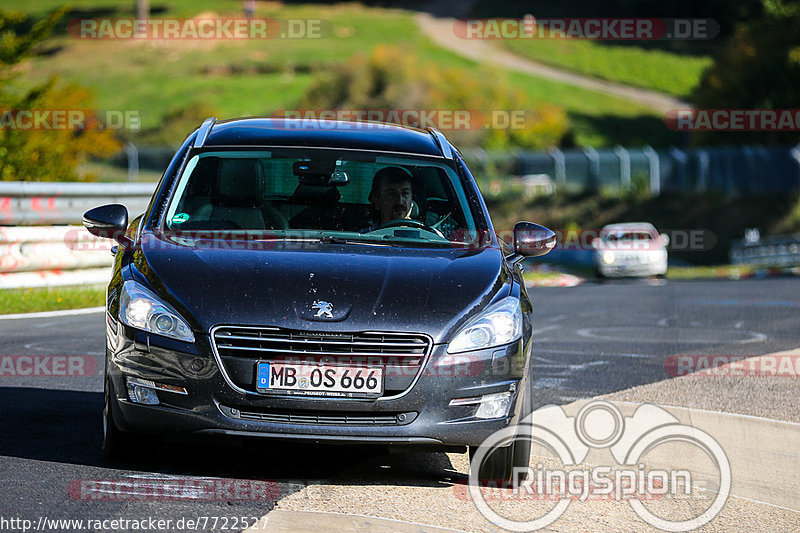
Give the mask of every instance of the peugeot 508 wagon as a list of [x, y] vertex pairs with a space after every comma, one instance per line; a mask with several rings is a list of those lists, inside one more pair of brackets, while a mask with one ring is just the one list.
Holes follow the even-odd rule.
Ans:
[[[224, 121], [208, 119], [180, 146], [160, 180], [146, 212], [129, 223], [125, 206], [114, 204], [95, 208], [84, 214], [84, 224], [93, 235], [117, 239], [113, 275], [107, 291], [104, 427], [104, 452], [117, 455], [138, 434], [219, 434], [319, 442], [422, 446], [454, 451], [474, 450], [489, 435], [521, 420], [533, 410], [531, 366], [532, 305], [522, 278], [521, 258], [545, 254], [555, 245], [555, 234], [542, 226], [519, 221], [507, 243], [497, 237], [481, 194], [460, 153], [439, 132], [375, 123], [249, 118]], [[520, 438], [492, 453], [478, 468], [482, 477], [507, 480], [515, 466], [527, 466], [530, 442]]]

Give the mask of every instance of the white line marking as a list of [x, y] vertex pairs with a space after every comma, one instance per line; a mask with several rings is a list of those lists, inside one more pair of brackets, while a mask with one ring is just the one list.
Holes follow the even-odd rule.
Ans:
[[[619, 400], [609, 400], [613, 403], [628, 404], [633, 406], [646, 404], [653, 405], [660, 407], [680, 409], [690, 411], [694, 411], [712, 414], [721, 414], [730, 416], [763, 421], [768, 422], [777, 422], [781, 424], [785, 424], [795, 426], [800, 426], [800, 423], [789, 421], [770, 418], [755, 415], [743, 414], [726, 411], [713, 410], [691, 407], [668, 404], [656, 404], [649, 402], [643, 402]], [[614, 394], [622, 391], [615, 391], [615, 393], [609, 393]], [[622, 389], [626, 390], [630, 389]]]
[[[657, 334], [655, 328], [641, 327], [599, 327], [597, 328], [583, 328], [576, 331], [577, 335], [587, 338], [616, 341], [630, 341], [632, 334], [639, 333], [634, 341], [644, 343], [663, 343], [667, 341], [677, 344], [745, 344], [763, 341], [768, 338], [766, 334], [741, 329], [737, 330], [713, 330], [717, 337], [697, 338], [692, 338], [693, 334], [706, 335], [710, 332], [705, 328], [694, 328], [678, 327], [665, 330], [658, 329]], [[744, 334], [750, 337], [732, 340], [724, 335], [734, 332], [738, 334]], [[673, 339], [666, 339], [662, 336], [665, 331], [672, 335]], [[653, 333], [652, 338], [644, 333]]]
[[88, 308], [68, 310], [31, 313], [10, 314], [0, 315], [0, 320], [27, 319], [32, 319], [56, 317], [67, 316], [80, 315], [98, 313], [105, 311], [105, 307], [94, 307], [92, 308]]
[[573, 350], [541, 349], [543, 350], [537, 350], [541, 353], [561, 353], [566, 354], [589, 355], [599, 356], [618, 357], [641, 358], [655, 358], [660, 356], [653, 354], [620, 353], [615, 353], [591, 351], [592, 352]]

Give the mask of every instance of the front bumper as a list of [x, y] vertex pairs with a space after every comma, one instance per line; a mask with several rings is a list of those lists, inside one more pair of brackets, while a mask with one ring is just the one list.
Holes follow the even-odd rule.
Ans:
[[[200, 335], [194, 345], [163, 338], [109, 322], [107, 372], [116, 401], [112, 403], [114, 418], [121, 430], [151, 433], [216, 434], [326, 442], [387, 444], [392, 445], [475, 446], [494, 432], [514, 423], [526, 413], [520, 400], [529, 384], [524, 378], [525, 351], [530, 345], [522, 340], [504, 347], [454, 356], [446, 354], [446, 345], [435, 345], [414, 385], [403, 394], [389, 398], [367, 399], [253, 395], [240, 393], [227, 384], [212, 353], [209, 337]], [[452, 399], [475, 397], [512, 390], [512, 403], [509, 415], [501, 419], [484, 420], [475, 418], [476, 405], [449, 406]], [[187, 395], [158, 390], [159, 405], [136, 404], [128, 398], [126, 382], [128, 376], [186, 388]]]
[[640, 277], [665, 275], [667, 271], [667, 264], [666, 260], [653, 262], [649, 261], [635, 262], [618, 262], [611, 264], [607, 264], [601, 260], [596, 262], [597, 269], [604, 277]]

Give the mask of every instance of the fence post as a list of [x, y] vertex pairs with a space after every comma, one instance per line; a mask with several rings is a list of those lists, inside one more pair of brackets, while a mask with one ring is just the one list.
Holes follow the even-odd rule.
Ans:
[[589, 189], [597, 188], [599, 185], [599, 156], [596, 150], [591, 147], [587, 147], [582, 150], [589, 162], [589, 182], [587, 185]]
[[698, 160], [697, 175], [697, 189], [700, 191], [706, 191], [708, 187], [708, 175], [710, 160], [707, 150], [699, 149], [697, 151]]
[[680, 167], [680, 187], [682, 191], [687, 191], [687, 173], [688, 157], [685, 152], [673, 146], [670, 150], [670, 155], [674, 162], [673, 169]]
[[625, 189], [630, 189], [631, 185], [631, 162], [629, 153], [625, 148], [618, 144], [614, 149], [614, 152], [620, 160], [620, 180], [621, 186]]
[[658, 155], [652, 147], [648, 145], [644, 145], [643, 151], [649, 162], [650, 186], [651, 195], [660, 195], [661, 190], [660, 169], [660, 163]]
[[130, 142], [126, 142], [124, 149], [127, 155], [128, 163], [128, 181], [136, 181], [138, 178], [139, 170], [139, 166], [138, 151], [135, 145]]
[[563, 152], [557, 147], [552, 147], [549, 152], [554, 161], [554, 166], [556, 181], [557, 183], [562, 184], [566, 183], [566, 178], [565, 157]]
[[794, 159], [798, 166], [798, 177], [796, 185], [799, 190], [800, 188], [800, 144], [796, 145], [790, 152], [791, 157]]

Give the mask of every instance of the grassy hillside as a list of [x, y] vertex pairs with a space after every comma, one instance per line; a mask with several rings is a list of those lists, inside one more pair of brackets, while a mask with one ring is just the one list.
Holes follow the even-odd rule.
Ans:
[[533, 60], [593, 77], [658, 91], [682, 98], [687, 97], [699, 83], [702, 73], [712, 62], [711, 57], [684, 55], [662, 50], [604, 44], [600, 42], [570, 39], [548, 40], [523, 39], [501, 41], [508, 50]]
[[[122, 41], [80, 40], [69, 37], [63, 30], [49, 42], [44, 54], [20, 67], [30, 81], [41, 81], [52, 75], [93, 89], [98, 109], [139, 110], [143, 131], [138, 134], [139, 142], [176, 142], [203, 117], [214, 113], [220, 117], [268, 114], [275, 110], [294, 108], [314, 77], [358, 53], [366, 53], [379, 44], [391, 44], [417, 55], [421, 62], [466, 68], [480, 76], [486, 76], [474, 63], [435, 46], [418, 30], [410, 11], [366, 7], [358, 4], [320, 5], [258, 2], [257, 17], [319, 19], [330, 22], [331, 34], [322, 39], [284, 39], [210, 42], [194, 41]], [[576, 144], [600, 146], [632, 142], [659, 145], [674, 142], [674, 134], [665, 128], [658, 114], [615, 97], [513, 72], [507, 76], [509, 90], [521, 89], [534, 104], [549, 103], [562, 107], [570, 117]], [[168, 3], [150, 2], [154, 17], [223, 16], [241, 16], [241, 2], [230, 0], [173, 0]], [[68, 18], [132, 17], [133, 1], [116, 6], [104, 0], [77, 0]], [[62, 3], [56, 0], [6, 0], [3, 8], [21, 10], [38, 17]]]

